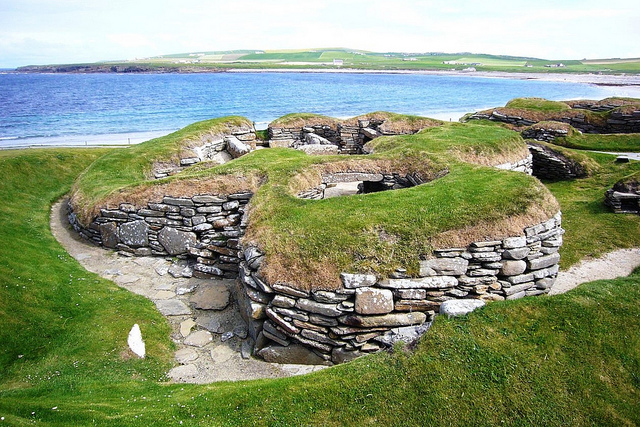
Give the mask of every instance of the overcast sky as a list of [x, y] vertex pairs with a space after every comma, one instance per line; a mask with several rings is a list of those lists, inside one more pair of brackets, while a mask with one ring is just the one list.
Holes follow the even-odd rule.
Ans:
[[636, 0], [474, 0], [384, 0], [223, 0], [0, 0], [0, 68], [26, 65], [128, 59], [173, 53], [241, 49], [269, 49], [343, 47], [376, 51], [430, 52], [470, 52], [530, 56], [548, 59], [568, 59], [626, 57], [640, 57], [640, 2]]

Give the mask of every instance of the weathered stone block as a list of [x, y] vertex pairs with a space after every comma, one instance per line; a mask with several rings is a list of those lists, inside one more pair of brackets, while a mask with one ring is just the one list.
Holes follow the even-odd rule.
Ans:
[[115, 249], [118, 243], [118, 228], [116, 222], [109, 222], [107, 223], [103, 223], [99, 225], [99, 229], [102, 241], [103, 246], [108, 248]]
[[337, 317], [343, 314], [343, 312], [337, 308], [337, 305], [333, 304], [318, 303], [318, 302], [312, 300], [301, 298], [296, 303], [296, 308], [312, 313], [314, 313], [329, 317]]
[[420, 270], [419, 275], [423, 277], [439, 275], [448, 276], [459, 276], [465, 274], [469, 263], [469, 261], [460, 257], [453, 258], [439, 258], [422, 261], [420, 261]]
[[457, 300], [451, 300], [443, 302], [440, 306], [440, 313], [448, 316], [449, 317], [457, 317], [466, 315], [477, 309], [482, 307], [487, 304], [484, 301], [476, 299], [461, 299]]
[[363, 287], [370, 287], [376, 284], [377, 279], [376, 279], [375, 275], [367, 274], [359, 274], [341, 273], [340, 277], [342, 281], [345, 288], [349, 289], [353, 289]]
[[560, 259], [559, 253], [555, 253], [550, 255], [541, 257], [534, 260], [529, 260], [529, 268], [532, 270], [538, 270], [544, 268], [550, 267], [558, 263]]
[[149, 242], [148, 240], [149, 226], [145, 221], [140, 220], [136, 221], [124, 223], [120, 225], [118, 234], [121, 242], [126, 245], [134, 247], [148, 246]]
[[171, 227], [164, 227], [158, 234], [158, 240], [168, 253], [172, 255], [177, 255], [186, 253], [189, 247], [195, 246], [196, 242], [196, 233], [181, 231]]
[[525, 261], [521, 260], [505, 260], [503, 264], [500, 274], [504, 276], [514, 276], [522, 274], [526, 271], [527, 265]]
[[447, 276], [437, 276], [433, 277], [429, 277], [414, 279], [388, 279], [379, 283], [379, 286], [384, 288], [399, 289], [440, 289], [453, 287], [457, 285], [458, 281], [455, 277]]
[[381, 316], [372, 316], [350, 315], [344, 316], [339, 318], [340, 322], [346, 325], [351, 326], [367, 328], [370, 327], [393, 327], [423, 324], [427, 317], [425, 313], [419, 312], [414, 312], [412, 313], [392, 313]]
[[393, 295], [391, 291], [387, 289], [365, 288], [357, 288], [355, 296], [355, 312], [359, 314], [384, 314], [389, 313], [394, 310]]

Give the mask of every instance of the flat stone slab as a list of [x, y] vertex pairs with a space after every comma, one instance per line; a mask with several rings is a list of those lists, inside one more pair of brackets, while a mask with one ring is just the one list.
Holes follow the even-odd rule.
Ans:
[[156, 306], [162, 315], [169, 316], [187, 315], [191, 314], [191, 309], [183, 302], [179, 300], [173, 299], [169, 299], [165, 300], [159, 300], [155, 301]]
[[190, 334], [193, 327], [196, 326], [196, 322], [192, 319], [188, 319], [180, 323], [180, 332], [183, 337], [187, 337]]
[[230, 299], [230, 293], [227, 287], [222, 284], [210, 283], [212, 284], [201, 284], [191, 297], [190, 301], [193, 304], [195, 308], [205, 310], [223, 310], [229, 305]]
[[203, 330], [199, 330], [190, 334], [187, 338], [186, 337], [183, 344], [196, 347], [203, 347], [214, 340], [212, 334], [208, 331]]
[[449, 300], [442, 303], [440, 307], [440, 313], [448, 316], [449, 317], [457, 317], [466, 315], [477, 309], [482, 307], [486, 305], [484, 301], [476, 299], [461, 299], [457, 300]]
[[175, 297], [175, 293], [171, 291], [167, 290], [159, 290], [153, 297], [153, 299], [158, 300], [164, 300], [169, 299]]
[[179, 382], [193, 382], [198, 375], [198, 370], [196, 366], [191, 364], [184, 365], [178, 366], [170, 370], [167, 374], [168, 377], [174, 381]]
[[211, 356], [212, 360], [216, 363], [223, 363], [229, 360], [235, 355], [235, 351], [226, 345], [221, 345], [214, 347], [211, 351]]
[[184, 348], [179, 350], [175, 354], [175, 358], [178, 363], [185, 365], [198, 359], [199, 355], [195, 349], [191, 348]]

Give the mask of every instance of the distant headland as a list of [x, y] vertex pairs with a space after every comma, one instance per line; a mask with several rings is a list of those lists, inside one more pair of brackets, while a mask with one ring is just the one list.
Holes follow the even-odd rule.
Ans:
[[31, 65], [17, 68], [16, 72], [59, 73], [188, 73], [241, 71], [268, 71], [353, 72], [450, 72], [472, 74], [492, 72], [527, 74], [578, 74], [640, 76], [640, 58], [624, 58], [568, 60], [551, 60], [527, 57], [465, 53], [447, 53], [435, 52], [417, 53], [395, 52], [374, 52], [342, 48], [322, 48], [324, 49], [273, 50], [198, 51], [127, 60], [77, 64]]

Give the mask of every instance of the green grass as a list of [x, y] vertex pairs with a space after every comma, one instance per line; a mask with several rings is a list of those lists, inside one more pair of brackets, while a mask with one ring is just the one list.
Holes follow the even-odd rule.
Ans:
[[[494, 303], [462, 319], [439, 318], [413, 354], [401, 350], [373, 355], [308, 376], [285, 379], [203, 385], [166, 384], [158, 380], [172, 355], [168, 327], [151, 303], [85, 271], [62, 250], [48, 229], [49, 203], [68, 191], [75, 176], [104, 150], [53, 150], [0, 152], [4, 179], [0, 184], [0, 321], [3, 346], [0, 350], [0, 413], [6, 425], [177, 425], [312, 425], [579, 425], [640, 425], [640, 346], [638, 304], [640, 297], [640, 270], [628, 278], [590, 283], [564, 295]], [[549, 184], [563, 206], [566, 232], [563, 258], [574, 252], [584, 255], [588, 245], [594, 250], [603, 245], [599, 236], [617, 228], [638, 244], [638, 216], [609, 214], [596, 208], [602, 189], [639, 168], [636, 164], [612, 165], [612, 156], [593, 155], [601, 163], [600, 174], [586, 180]], [[120, 354], [126, 345], [126, 333], [134, 321], [141, 324], [150, 357], [144, 360], [123, 359]], [[272, 161], [284, 160], [284, 150], [274, 150]], [[571, 245], [572, 239], [585, 239], [582, 250]], [[588, 229], [580, 236], [573, 233], [578, 227]], [[614, 236], [607, 243], [615, 246], [619, 240]], [[584, 225], [573, 222], [583, 216]]]
[[584, 179], [546, 183], [547, 186], [559, 202], [563, 213], [562, 225], [566, 232], [561, 250], [561, 267], [567, 267], [586, 257], [595, 257], [617, 248], [640, 247], [640, 215], [624, 215], [612, 213], [604, 204], [604, 193], [619, 180], [640, 171], [640, 162], [620, 163], [614, 163], [615, 156], [586, 152], [582, 154], [589, 157], [599, 165], [598, 170], [591, 176]]
[[92, 164], [80, 177], [76, 185], [82, 191], [78, 196], [83, 204], [90, 205], [119, 189], [135, 182], [148, 180], [154, 162], [170, 162], [180, 165], [180, 153], [187, 150], [191, 142], [197, 141], [205, 135], [213, 135], [226, 132], [228, 126], [253, 125], [247, 118], [235, 116], [221, 118], [203, 121], [192, 124], [171, 134], [129, 147], [125, 150], [115, 150], [99, 162]]
[[[67, 192], [73, 179], [87, 166], [106, 151], [102, 149], [57, 149], [53, 150], [29, 150], [21, 152], [3, 152], [0, 161], [4, 176], [0, 184], [0, 193], [3, 199], [0, 208], [0, 239], [2, 250], [0, 265], [0, 316], [1, 320], [0, 337], [4, 349], [0, 354], [0, 370], [5, 376], [14, 376], [27, 384], [51, 378], [54, 383], [62, 373], [67, 374], [65, 381], [93, 373], [120, 378], [137, 375], [155, 380], [162, 376], [169, 360], [166, 353], [170, 345], [166, 340], [168, 326], [149, 301], [132, 295], [111, 283], [83, 270], [60, 246], [49, 232], [49, 205]], [[148, 339], [149, 358], [143, 363], [136, 360], [118, 360], [125, 349], [128, 330], [138, 322]], [[78, 363], [77, 353], [83, 354], [85, 358]]]
[[556, 138], [554, 144], [570, 148], [585, 150], [616, 152], [640, 152], [640, 134], [582, 134], [575, 132], [571, 135], [564, 138]]
[[571, 109], [566, 103], [555, 101], [551, 101], [541, 98], [517, 98], [510, 101], [506, 104], [506, 108], [523, 109], [527, 109], [545, 112], [557, 112], [569, 110]]

